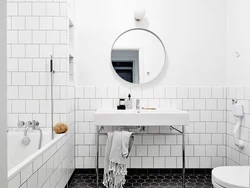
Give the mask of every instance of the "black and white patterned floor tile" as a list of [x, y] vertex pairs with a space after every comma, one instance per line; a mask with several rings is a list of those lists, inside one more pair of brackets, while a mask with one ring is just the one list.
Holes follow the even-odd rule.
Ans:
[[[134, 174], [126, 176], [126, 183], [124, 187], [125, 188], [181, 188], [182, 186], [182, 178], [181, 174]], [[187, 174], [186, 177], [186, 188], [211, 188], [213, 187], [211, 181], [211, 175], [209, 174]], [[70, 184], [69, 188], [96, 188], [96, 176], [93, 174], [75, 174]], [[101, 184], [102, 178], [102, 176], [100, 176], [100, 188], [104, 188], [105, 187]]]

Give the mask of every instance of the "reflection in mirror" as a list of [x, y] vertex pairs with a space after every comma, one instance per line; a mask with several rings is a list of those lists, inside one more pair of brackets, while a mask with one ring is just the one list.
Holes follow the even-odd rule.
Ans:
[[113, 45], [111, 56], [112, 65], [116, 73], [124, 80], [131, 83], [141, 84], [149, 82], [155, 79], [159, 75], [162, 70], [164, 66], [165, 60], [166, 59], [165, 48], [161, 40], [155, 34], [150, 31], [143, 29], [133, 29], [128, 31], [127, 31], [120, 35], [116, 40]]

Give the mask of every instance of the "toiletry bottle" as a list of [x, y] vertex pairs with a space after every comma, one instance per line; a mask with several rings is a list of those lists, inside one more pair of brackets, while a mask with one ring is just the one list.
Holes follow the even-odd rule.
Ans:
[[132, 101], [130, 93], [128, 96], [127, 103], [127, 109], [132, 109]]

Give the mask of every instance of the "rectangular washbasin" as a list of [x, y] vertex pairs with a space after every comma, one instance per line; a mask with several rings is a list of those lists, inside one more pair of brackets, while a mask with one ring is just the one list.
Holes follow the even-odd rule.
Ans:
[[105, 109], [100, 109], [95, 112], [94, 117], [94, 121], [95, 125], [112, 126], [135, 126], [139, 125], [148, 126], [165, 126], [184, 125], [188, 125], [189, 121], [189, 115], [187, 111], [183, 111], [178, 109], [169, 108], [171, 109], [163, 109], [159, 108], [161, 109], [151, 110], [127, 110]]

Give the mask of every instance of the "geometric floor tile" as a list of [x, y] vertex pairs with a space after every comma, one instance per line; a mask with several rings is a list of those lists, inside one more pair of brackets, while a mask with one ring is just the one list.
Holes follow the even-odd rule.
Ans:
[[[181, 174], [134, 174], [126, 176], [126, 182], [124, 188], [181, 188], [182, 186], [182, 178]], [[211, 181], [211, 175], [209, 174], [187, 174], [186, 177], [186, 188], [213, 188]], [[96, 178], [95, 174], [75, 174], [73, 178], [69, 187], [70, 188], [96, 188]], [[99, 186], [100, 188], [104, 188], [104, 187], [101, 182], [102, 180], [102, 175], [100, 175], [100, 182]]]

